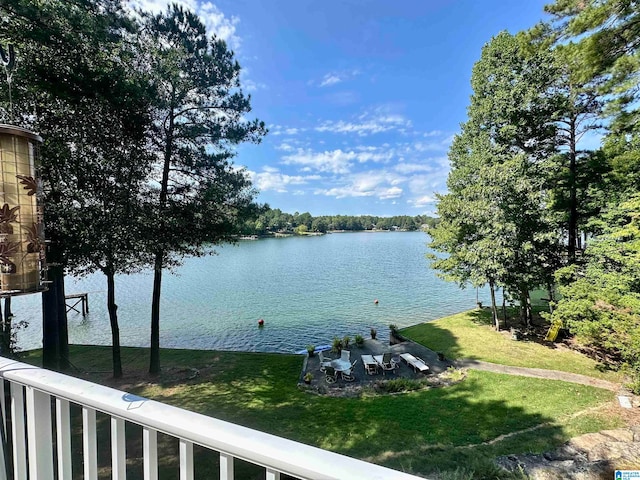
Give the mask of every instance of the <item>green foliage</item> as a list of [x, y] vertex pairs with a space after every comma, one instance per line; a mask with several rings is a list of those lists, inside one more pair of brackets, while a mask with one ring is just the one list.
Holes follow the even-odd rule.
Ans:
[[603, 233], [587, 247], [583, 264], [566, 267], [558, 271], [557, 277], [562, 297], [551, 317], [555, 321], [561, 321], [584, 342], [599, 349], [609, 356], [609, 361], [614, 362], [619, 358], [627, 367], [635, 383], [640, 377], [640, 280], [640, 194], [610, 210], [603, 218], [602, 226]]
[[375, 340], [377, 336], [377, 331], [376, 329], [372, 327], [370, 330], [370, 335], [373, 340]]
[[406, 378], [396, 378], [394, 379], [377, 382], [376, 389], [382, 392], [389, 393], [396, 393], [413, 391], [418, 390], [424, 388], [424, 383], [414, 379]]
[[343, 340], [337, 337], [334, 337], [332, 341], [332, 352], [336, 353], [340, 353], [343, 348]]
[[357, 347], [362, 347], [364, 344], [364, 339], [362, 335], [356, 334], [354, 340]]
[[376, 229], [381, 230], [389, 230], [396, 229], [404, 231], [414, 231], [423, 228], [429, 229], [437, 224], [437, 219], [426, 215], [381, 217], [375, 216], [348, 216], [342, 215], [313, 217], [308, 212], [291, 214], [283, 212], [279, 209], [272, 209], [267, 206], [255, 219], [246, 221], [243, 227], [242, 234], [256, 234], [261, 235], [279, 232], [301, 233], [310, 231], [323, 233], [329, 231], [360, 231]]
[[296, 227], [295, 226], [294, 232], [299, 235], [303, 235], [308, 232], [308, 227], [305, 225], [303, 224]]
[[554, 76], [554, 64], [548, 51], [526, 49], [521, 38], [502, 32], [484, 47], [480, 59], [474, 66], [472, 77], [473, 93], [468, 111], [468, 119], [454, 139], [449, 154], [452, 169], [447, 180], [449, 193], [438, 198], [438, 211], [441, 221], [430, 233], [432, 240], [429, 245], [436, 253], [430, 255], [432, 267], [440, 271], [441, 276], [462, 286], [489, 284], [492, 291], [499, 285], [504, 285], [512, 295], [520, 299], [523, 307], [523, 320], [530, 320], [528, 292], [538, 286], [549, 284], [559, 256], [559, 233], [548, 217], [545, 208], [544, 178], [540, 164], [553, 150], [556, 133], [552, 115], [556, 106], [543, 94], [551, 87]]
[[342, 348], [344, 349], [348, 349], [351, 340], [350, 336], [347, 335], [343, 337], [342, 342]]

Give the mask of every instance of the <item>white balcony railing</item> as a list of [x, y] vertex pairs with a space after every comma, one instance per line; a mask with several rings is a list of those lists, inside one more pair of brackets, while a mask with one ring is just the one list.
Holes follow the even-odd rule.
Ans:
[[[179, 440], [179, 480], [194, 480], [193, 445], [199, 445], [210, 450], [212, 455], [219, 455], [220, 480], [234, 480], [234, 459], [241, 459], [266, 469], [266, 480], [279, 480], [282, 473], [301, 479], [365, 479], [370, 480], [381, 479], [414, 480], [418, 477], [219, 420], [58, 373], [0, 357], [0, 394], [3, 424], [7, 441], [1, 443], [13, 467], [13, 473], [5, 471], [5, 456], [0, 453], [0, 480], [11, 478], [18, 480], [66, 480], [72, 478], [70, 404], [77, 404], [82, 410], [83, 479], [96, 480], [98, 476], [96, 412], [102, 412], [110, 417], [111, 429], [111, 479], [124, 480], [126, 476], [126, 463], [125, 428], [126, 422], [142, 426], [144, 480], [152, 480], [158, 478], [158, 458], [157, 437], [158, 431]], [[6, 397], [4, 387], [8, 385], [9, 391]]]

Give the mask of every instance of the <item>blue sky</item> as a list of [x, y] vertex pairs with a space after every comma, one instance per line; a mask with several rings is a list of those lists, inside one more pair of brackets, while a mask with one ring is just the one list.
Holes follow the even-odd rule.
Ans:
[[[243, 68], [242, 89], [252, 95], [253, 115], [266, 123], [271, 131], [259, 146], [245, 145], [239, 148], [236, 164], [246, 166], [259, 192], [258, 200], [289, 213], [309, 211], [312, 215], [413, 215], [434, 213], [434, 193], [445, 193], [448, 170], [447, 151], [452, 138], [466, 118], [472, 65], [478, 60], [482, 46], [501, 30], [516, 32], [530, 27], [545, 18], [542, 0], [414, 0], [395, 1], [329, 0], [323, 2], [307, 0], [221, 0], [217, 1], [183, 0], [177, 1], [197, 12], [210, 29], [229, 42]], [[154, 11], [166, 9], [165, 0], [132, 0], [132, 4]]]

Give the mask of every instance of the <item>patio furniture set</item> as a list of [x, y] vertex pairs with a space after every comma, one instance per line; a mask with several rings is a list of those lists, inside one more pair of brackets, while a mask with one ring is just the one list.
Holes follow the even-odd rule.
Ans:
[[[416, 372], [425, 373], [429, 373], [429, 367], [423, 360], [408, 353], [403, 353], [396, 357], [392, 356], [392, 353], [388, 352], [381, 355], [361, 355], [364, 371], [369, 375], [375, 375], [382, 371], [383, 375], [388, 371], [393, 371], [398, 368], [401, 360], [403, 361]], [[350, 359], [350, 351], [342, 349], [340, 358], [332, 360], [324, 357], [323, 352], [319, 352], [320, 370], [325, 373], [325, 379], [327, 383], [335, 383], [339, 375], [344, 380], [350, 382], [355, 380], [354, 369], [358, 361], [357, 359], [352, 363]]]

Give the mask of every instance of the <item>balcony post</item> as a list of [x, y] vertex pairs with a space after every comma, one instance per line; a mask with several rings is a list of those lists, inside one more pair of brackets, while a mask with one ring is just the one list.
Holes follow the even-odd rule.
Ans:
[[29, 456], [29, 476], [30, 480], [54, 480], [53, 457], [53, 447], [51, 415], [51, 400], [50, 396], [31, 387], [26, 387], [27, 427], [28, 452]]

